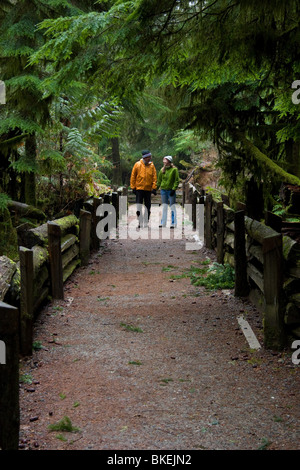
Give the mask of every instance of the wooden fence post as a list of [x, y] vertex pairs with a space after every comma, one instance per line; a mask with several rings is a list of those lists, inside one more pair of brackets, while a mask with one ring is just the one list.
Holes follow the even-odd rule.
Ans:
[[93, 197], [93, 208], [91, 224], [91, 246], [92, 250], [99, 250], [100, 245], [100, 241], [97, 235], [97, 225], [100, 219], [97, 215], [97, 210], [100, 204], [102, 204], [103, 200], [100, 196], [100, 198]]
[[89, 212], [82, 209], [80, 211], [80, 255], [82, 266], [86, 266], [88, 263], [90, 255], [91, 235], [91, 230], [92, 214]]
[[33, 322], [34, 292], [33, 294], [34, 267], [33, 262], [33, 250], [23, 247], [19, 247], [20, 269], [20, 320], [20, 351], [23, 356], [32, 355], [32, 344]]
[[[188, 184], [188, 188], [187, 195], [188, 204], [192, 204], [193, 200], [193, 193], [194, 193], [192, 185]], [[191, 216], [192, 219], [192, 214], [190, 214]]]
[[206, 195], [205, 204], [205, 227], [204, 232], [205, 246], [210, 249], [212, 248], [212, 197], [211, 193]]
[[106, 204], [110, 204], [112, 199], [112, 195], [108, 193], [107, 193], [105, 194], [104, 194], [103, 198], [103, 202]]
[[[112, 204], [112, 194], [110, 193], [105, 193], [103, 197], [103, 203], [106, 204]], [[106, 235], [109, 239], [109, 225], [108, 223], [104, 226], [104, 230], [108, 235]], [[109, 212], [107, 211], [105, 211], [103, 216], [99, 219], [101, 220], [105, 218], [109, 215]]]
[[243, 297], [248, 295], [249, 291], [247, 276], [247, 263], [245, 241], [245, 213], [242, 209], [241, 211], [236, 211], [234, 215], [234, 251], [235, 273], [235, 296]]
[[274, 230], [280, 234], [282, 229], [282, 218], [279, 216], [269, 211], [266, 211], [265, 214], [265, 224], [270, 227]]
[[184, 208], [186, 196], [185, 187], [186, 184], [183, 180], [182, 187], [182, 205]]
[[62, 262], [61, 239], [61, 229], [59, 225], [54, 222], [48, 222], [48, 233], [49, 255], [50, 262], [51, 282], [51, 287], [52, 295], [53, 299], [64, 299], [63, 282], [63, 269]]
[[19, 440], [20, 413], [19, 410], [19, 314], [18, 309], [3, 302], [0, 302], [0, 338], [4, 357], [1, 357], [0, 366], [0, 448], [3, 450], [18, 450]]
[[218, 202], [217, 205], [217, 261], [219, 264], [223, 264], [224, 258], [224, 217], [223, 206], [223, 202]]
[[282, 349], [285, 345], [286, 341], [284, 330], [284, 323], [282, 303], [282, 297], [281, 299], [283, 285], [282, 270], [283, 257], [282, 250], [282, 234], [266, 237], [265, 237], [262, 244], [263, 254], [264, 278], [264, 296], [265, 300], [264, 313], [264, 339], [266, 348], [278, 350]]
[[192, 194], [191, 200], [192, 204], [192, 214], [193, 230], [196, 230], [197, 222], [197, 199], [198, 201], [197, 193], [195, 190]]
[[116, 219], [118, 218], [119, 208], [119, 201], [118, 192], [112, 192], [112, 204], [115, 209], [116, 213]]

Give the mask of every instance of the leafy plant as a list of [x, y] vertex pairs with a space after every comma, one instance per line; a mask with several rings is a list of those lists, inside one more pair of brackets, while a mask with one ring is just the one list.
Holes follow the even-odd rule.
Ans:
[[228, 264], [223, 265], [215, 262], [213, 262], [211, 266], [207, 267], [199, 268], [192, 268], [191, 275], [191, 283], [196, 286], [204, 286], [207, 290], [226, 289], [232, 289], [234, 286], [235, 278], [234, 269]]
[[66, 442], [67, 440], [67, 438], [61, 434], [57, 434], [56, 437], [58, 439], [62, 441], [62, 442]]
[[271, 445], [271, 443], [267, 438], [263, 438], [262, 440], [262, 444], [258, 447], [258, 450], [264, 450]]
[[161, 382], [160, 385], [165, 385], [169, 383], [169, 382], [173, 382], [173, 379], [171, 378], [164, 378], [159, 381]]
[[42, 345], [41, 341], [34, 341], [32, 347], [33, 345], [33, 349], [36, 350], [38, 350], [43, 349], [43, 345]]
[[143, 332], [143, 330], [141, 328], [131, 325], [121, 322], [120, 325], [121, 326], [127, 330], [127, 331], [138, 332]]
[[56, 423], [49, 425], [48, 428], [50, 431], [54, 431], [69, 432], [75, 433], [79, 431], [79, 428], [73, 426], [71, 421], [69, 417], [68, 416], [64, 416], [61, 420]]
[[20, 383], [31, 384], [32, 384], [32, 380], [33, 380], [31, 375], [27, 373], [25, 373], [19, 377], [21, 378], [19, 379]]
[[170, 271], [174, 269], [178, 269], [177, 267], [172, 265], [167, 265], [169, 266], [165, 267], [162, 268], [162, 272]]
[[10, 197], [8, 195], [4, 193], [0, 193], [0, 214], [3, 210], [7, 209], [9, 201], [10, 201]]

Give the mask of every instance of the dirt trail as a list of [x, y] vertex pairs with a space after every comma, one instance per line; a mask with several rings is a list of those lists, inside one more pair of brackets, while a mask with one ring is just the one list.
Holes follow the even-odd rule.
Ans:
[[[299, 366], [293, 365], [290, 352], [276, 353], [262, 349], [252, 352], [236, 320], [239, 315], [244, 314], [262, 345], [261, 316], [252, 305], [236, 298], [228, 291], [207, 292], [204, 288], [192, 286], [189, 278], [170, 279], [171, 275], [182, 274], [186, 268], [208, 257], [214, 260], [214, 253], [202, 248], [197, 251], [186, 250], [186, 240], [165, 240], [161, 238], [148, 240], [110, 240], [103, 243], [99, 252], [92, 255], [89, 266], [79, 268], [65, 286], [65, 300], [48, 304], [37, 318], [33, 338], [43, 346], [23, 361], [21, 369], [21, 377], [29, 379], [31, 383], [22, 382], [20, 389], [21, 421], [20, 448], [42, 450], [165, 450], [194, 450], [273, 449], [300, 449], [299, 420]], [[76, 432], [51, 432], [48, 426], [61, 420], [66, 415], [74, 426], [80, 429]]]

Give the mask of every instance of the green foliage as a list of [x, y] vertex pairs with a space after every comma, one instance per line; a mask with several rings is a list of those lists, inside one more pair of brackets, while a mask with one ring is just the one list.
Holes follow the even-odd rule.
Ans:
[[[21, 0], [17, 9], [9, 2], [2, 2], [0, 9], [1, 56], [0, 70], [8, 89], [8, 104], [0, 122], [0, 134], [11, 133], [10, 137], [26, 133], [38, 135], [38, 162], [19, 152], [16, 160], [7, 155], [14, 171], [24, 179], [29, 172], [40, 176], [44, 193], [57, 194], [61, 205], [83, 194], [97, 190], [96, 185], [109, 183], [117, 171], [106, 163], [110, 158], [127, 183], [133, 162], [139, 157], [142, 148], [151, 147], [155, 163], [159, 168], [163, 155], [173, 154], [178, 162], [196, 163], [210, 141], [217, 145], [223, 185], [235, 200], [246, 200], [247, 182], [253, 177], [258, 185], [263, 181], [266, 202], [284, 180], [298, 183], [300, 175], [299, 152], [296, 158], [292, 148], [299, 143], [299, 108], [291, 100], [291, 85], [300, 72], [297, 47], [300, 28], [297, 19], [300, 13], [299, 2], [292, 0], [286, 2], [222, 1], [201, 1], [141, 0], [104, 2], [55, 0], [33, 3], [29, 0]], [[120, 157], [115, 164], [110, 140], [117, 137], [120, 143]], [[81, 194], [69, 187], [68, 183], [85, 188]], [[249, 152], [248, 140], [253, 146]]]
[[0, 193], [0, 202], [1, 206], [0, 211], [0, 256], [5, 255], [12, 259], [17, 259], [18, 255], [18, 242], [16, 229], [13, 226], [12, 220], [9, 211], [7, 207], [9, 202], [9, 198], [4, 194]]
[[34, 341], [32, 345], [34, 350], [37, 351], [43, 349], [43, 346], [41, 341]]
[[11, 162], [11, 167], [15, 169], [18, 173], [32, 173], [30, 172], [36, 173], [38, 168], [37, 163], [36, 161], [31, 158], [30, 159], [28, 155], [22, 154], [19, 159]]
[[[264, 167], [254, 154], [250, 157], [235, 135], [236, 128], [250, 138], [263, 154], [271, 155], [273, 160], [285, 165], [283, 144], [291, 137], [296, 138], [299, 134], [297, 130], [299, 110], [292, 107], [287, 90], [296, 75], [295, 61], [298, 26], [296, 19], [299, 12], [298, 3], [294, 0], [273, 5], [262, 1], [258, 6], [251, 1], [243, 2], [193, 2], [183, 1], [178, 4], [172, 1], [119, 1], [108, 4], [100, 11], [95, 11], [72, 18], [68, 17], [45, 21], [41, 25], [48, 40], [33, 57], [32, 64], [42, 59], [52, 60], [57, 72], [50, 78], [65, 84], [71, 75], [74, 80], [84, 76], [87, 81], [95, 86], [104, 83], [111, 94], [131, 100], [154, 83], [157, 88], [175, 91], [177, 127], [184, 130], [167, 143], [180, 152], [195, 152], [195, 130], [201, 130], [203, 138], [216, 142], [220, 153], [220, 164], [225, 184], [233, 190], [236, 182], [242, 186], [249, 174], [254, 175], [257, 180], [266, 179], [266, 172]], [[180, 119], [184, 126], [179, 126], [178, 108], [181, 108]], [[272, 190], [272, 176], [266, 180]], [[268, 170], [271, 175], [275, 167], [269, 166]]]
[[54, 149], [48, 148], [41, 148], [39, 155], [39, 161], [40, 173], [44, 175], [50, 175], [56, 173], [64, 172], [67, 167], [67, 163], [62, 153]]
[[32, 376], [30, 374], [26, 373], [25, 373], [21, 375], [19, 381], [21, 382], [19, 383], [32, 384], [33, 380]]
[[79, 428], [73, 426], [71, 421], [69, 417], [68, 416], [64, 416], [61, 420], [56, 423], [49, 425], [48, 428], [51, 431], [55, 431], [68, 432], [75, 433], [79, 431]]
[[127, 324], [123, 322], [121, 322], [120, 325], [121, 326], [127, 330], [127, 331], [136, 332], [142, 333], [143, 331], [140, 327], [132, 326], [134, 325]]
[[[115, 134], [117, 126], [115, 125], [119, 108], [107, 98], [95, 98], [88, 84], [78, 80], [68, 80], [67, 86], [63, 89], [53, 80], [48, 79], [53, 76], [53, 68], [51, 64], [29, 64], [28, 59], [47, 39], [37, 25], [44, 19], [77, 16], [84, 12], [65, 0], [54, 0], [44, 3], [21, 0], [16, 8], [10, 2], [0, 7], [0, 43], [1, 51], [0, 66], [1, 76], [5, 81], [7, 92], [7, 104], [1, 108], [0, 131], [0, 140], [4, 141], [0, 151], [5, 150], [9, 164], [6, 171], [14, 172], [18, 191], [20, 194], [25, 183], [25, 195], [31, 198], [31, 203], [35, 204], [35, 178], [38, 178], [38, 195], [40, 200], [44, 200], [48, 196], [49, 207], [58, 210], [72, 201], [100, 191], [101, 186], [110, 182], [104, 173], [110, 166], [96, 151], [101, 135]], [[33, 139], [27, 149], [21, 144], [28, 135], [37, 137], [37, 148], [32, 147]], [[76, 2], [84, 8], [91, 8], [86, 2]], [[66, 192], [63, 191], [62, 182], [67, 182]], [[29, 195], [29, 188], [33, 189]]]
[[203, 142], [202, 138], [193, 131], [195, 130], [187, 129], [180, 129], [175, 135], [172, 140], [174, 142], [175, 148], [174, 146], [176, 152], [180, 152], [186, 155], [194, 154], [199, 153], [208, 146], [212, 143]]
[[223, 265], [215, 262], [213, 262], [211, 266], [208, 266], [200, 268], [191, 267], [191, 283], [196, 286], [204, 286], [207, 290], [226, 289], [230, 289], [234, 288], [235, 278], [234, 269], [230, 265], [226, 264]]
[[0, 214], [4, 212], [5, 209], [7, 209], [9, 201], [11, 200], [9, 196], [7, 194], [1, 193], [0, 194]]

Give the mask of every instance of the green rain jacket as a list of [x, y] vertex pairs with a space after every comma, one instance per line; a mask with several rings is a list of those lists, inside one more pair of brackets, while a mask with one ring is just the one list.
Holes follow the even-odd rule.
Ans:
[[165, 173], [163, 173], [161, 168], [158, 174], [157, 184], [157, 188], [163, 189], [166, 190], [175, 190], [178, 188], [179, 182], [179, 173], [177, 168], [175, 167], [168, 167], [165, 169]]

